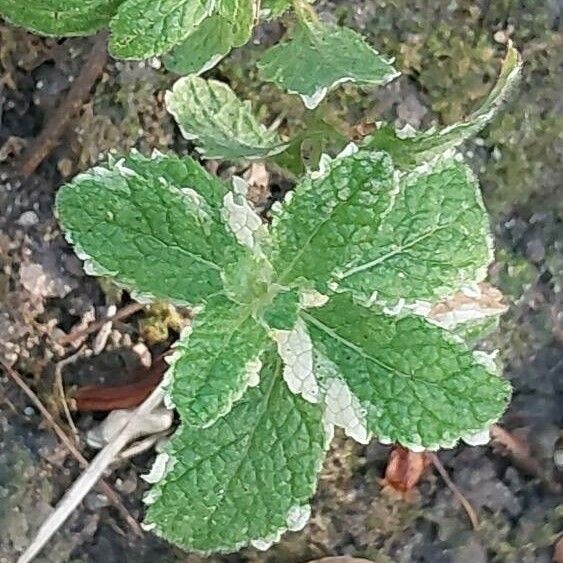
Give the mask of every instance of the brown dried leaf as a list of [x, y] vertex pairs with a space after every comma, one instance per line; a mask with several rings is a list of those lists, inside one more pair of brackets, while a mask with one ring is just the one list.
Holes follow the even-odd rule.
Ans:
[[259, 209], [263, 208], [267, 201], [270, 192], [269, 188], [270, 184], [270, 175], [264, 163], [262, 162], [253, 162], [244, 174], [244, 178], [248, 185], [247, 199], [253, 204], [255, 208]]
[[430, 460], [425, 452], [418, 453], [414, 452], [400, 446], [394, 446], [390, 454], [388, 463], [382, 484], [386, 487], [403, 494], [407, 493], [416, 487], [429, 464]]

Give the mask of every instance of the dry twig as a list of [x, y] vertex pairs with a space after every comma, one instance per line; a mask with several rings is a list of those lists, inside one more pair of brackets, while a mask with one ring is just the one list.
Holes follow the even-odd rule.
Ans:
[[498, 424], [491, 425], [490, 433], [493, 446], [499, 447], [512, 458], [515, 463], [526, 473], [530, 475], [542, 476], [541, 466], [538, 461], [531, 456], [528, 444], [521, 439]]
[[138, 407], [124, 422], [123, 426], [112, 439], [97, 455], [61, 499], [55, 509], [44, 522], [39, 529], [33, 541], [20, 557], [17, 563], [30, 563], [59, 529], [101, 478], [104, 472], [113, 462], [126, 445], [139, 436], [140, 421], [161, 404], [164, 396], [163, 385], [159, 385], [143, 404]]
[[24, 155], [20, 170], [24, 178], [29, 177], [58, 144], [60, 138], [68, 126], [71, 120], [78, 112], [89, 95], [92, 88], [102, 73], [108, 58], [106, 45], [107, 41], [107, 32], [101, 32], [96, 40], [88, 58], [79, 75], [73, 83], [65, 99], [56, 109], [40, 134]]
[[55, 367], [55, 393], [58, 397], [63, 409], [68, 424], [72, 431], [76, 443], [79, 443], [79, 434], [72, 417], [66, 396], [62, 373], [63, 368], [74, 361], [84, 353], [83, 348], [80, 348], [77, 352], [57, 363]]
[[508, 430], [497, 424], [492, 424], [490, 431], [492, 448], [499, 450], [510, 458], [516, 468], [528, 475], [536, 477], [540, 479], [549, 492], [557, 493], [561, 493], [561, 486], [552, 479], [540, 461], [532, 456], [529, 446], [525, 441]]
[[58, 342], [60, 345], [64, 345], [72, 343], [83, 337], [96, 332], [108, 322], [110, 322], [122, 320], [130, 316], [143, 309], [144, 305], [134, 302], [123, 307], [114, 314], [103, 318], [89, 325], [88, 327], [74, 331], [60, 338]]
[[[20, 388], [27, 396], [43, 416], [45, 420], [71, 454], [83, 468], [88, 467], [88, 462], [77, 448], [73, 442], [56, 422], [53, 417], [37, 396], [16, 371], [7, 364], [0, 360], [0, 364], [8, 375]], [[99, 489], [116, 508], [130, 527], [134, 534], [140, 537], [144, 534], [139, 524], [128, 511], [120, 499], [119, 494], [108, 484], [104, 481], [100, 480], [99, 485]]]
[[451, 479], [448, 474], [447, 471], [435, 453], [428, 452], [428, 456], [436, 469], [448, 487], [463, 507], [465, 510], [471, 522], [473, 529], [478, 529], [480, 525], [477, 514], [475, 510], [460, 490]]

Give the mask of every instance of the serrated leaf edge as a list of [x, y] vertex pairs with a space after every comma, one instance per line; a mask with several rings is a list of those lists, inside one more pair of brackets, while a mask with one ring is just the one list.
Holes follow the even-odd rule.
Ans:
[[[364, 86], [377, 86], [382, 87], [388, 84], [400, 76], [402, 72], [396, 71], [387, 75], [384, 79], [360, 80], [350, 76], [344, 76], [332, 83], [331, 85], [318, 88], [313, 94], [307, 95], [291, 89], [286, 89], [287, 93], [299, 95], [307, 109], [312, 110], [316, 109], [328, 94], [342, 84], [347, 83], [356, 84]], [[376, 56], [380, 57], [388, 64], [392, 66], [395, 61], [394, 57], [387, 59], [381, 55], [376, 50], [369, 46]]]
[[[423, 445], [418, 441], [409, 442], [405, 441], [397, 441], [388, 436], [379, 434], [375, 436], [379, 442], [385, 445], [397, 443], [414, 452], [435, 451], [442, 449], [452, 449], [461, 441], [470, 441], [476, 436], [482, 436], [485, 431], [503, 415], [504, 410], [479, 427], [472, 428], [462, 434], [451, 439], [445, 439], [433, 444]], [[504, 381], [508, 392], [508, 396], [505, 405], [505, 409], [509, 402], [511, 393], [511, 388], [508, 382], [502, 378], [499, 366], [496, 361], [496, 353], [491, 354], [480, 351], [473, 351], [474, 361], [480, 365], [491, 375]], [[307, 313], [302, 311], [303, 318], [307, 320], [329, 334], [334, 332], [334, 331]], [[443, 336], [446, 340], [458, 345], [467, 346], [462, 338], [455, 334], [443, 329]], [[341, 340], [343, 339], [337, 335], [332, 337]], [[353, 344], [348, 343], [354, 349], [358, 348]], [[356, 397], [356, 398], [361, 407], [361, 401]]]
[[[173, 84], [172, 89], [165, 92], [165, 104], [167, 111], [173, 118], [180, 130], [182, 135], [185, 139], [196, 143], [195, 149], [204, 159], [223, 159], [223, 155], [211, 153], [205, 148], [196, 144], [201, 142], [200, 138], [197, 134], [188, 132], [179, 119], [180, 107], [174, 108], [174, 104], [173, 99], [175, 95], [175, 90], [179, 87], [178, 85], [189, 80], [192, 77], [200, 78], [199, 73], [187, 75], [179, 79]], [[252, 155], [243, 157], [244, 160], [261, 160], [269, 156], [273, 156], [281, 153], [288, 148], [289, 144], [280, 140], [280, 143], [269, 148], [264, 147], [265, 153], [256, 156]], [[234, 91], [226, 84], [216, 80], [211, 79], [205, 81], [219, 87], [230, 91], [237, 99], [251, 114], [255, 118], [250, 102], [247, 100], [240, 100]], [[271, 132], [263, 124], [256, 119], [257, 125], [266, 133]], [[250, 148], [255, 148], [250, 145], [244, 145]], [[238, 143], [242, 144], [239, 139], [236, 139]]]
[[[96, 261], [83, 247], [80, 243], [76, 241], [70, 229], [65, 228], [63, 223], [60, 221], [57, 204], [55, 204], [54, 211], [54, 215], [57, 220], [62, 226], [62, 232], [65, 239], [73, 248], [75, 253], [79, 259], [83, 261], [83, 269], [87, 275], [97, 277], [109, 277], [114, 285], [121, 289], [128, 291], [132, 299], [144, 305], [148, 305], [161, 298], [149, 292], [141, 291], [134, 282], [124, 282], [118, 279], [119, 272], [109, 270]], [[112, 165], [113, 169], [117, 170], [122, 177], [131, 177], [139, 174], [123, 165], [125, 158], [115, 159], [111, 154], [108, 160], [108, 166]], [[73, 183], [81, 181], [83, 179], [90, 178], [94, 175], [105, 176], [111, 175], [111, 170], [103, 166], [95, 166], [87, 171], [79, 174], [73, 179]], [[194, 303], [180, 299], [167, 297], [166, 300], [174, 305], [182, 307], [193, 307]], [[163, 154], [154, 149], [150, 159], [154, 159]], [[132, 149], [131, 153], [136, 154], [141, 154], [137, 151]], [[68, 188], [71, 184], [67, 184], [68, 190], [73, 188]]]
[[[260, 550], [266, 550], [281, 539], [282, 535], [288, 531], [298, 531], [304, 528], [310, 518], [311, 506], [308, 502], [304, 505], [296, 505], [290, 508], [287, 515], [286, 525], [281, 527], [274, 533], [268, 537], [242, 541], [232, 546], [218, 546], [211, 550], [198, 550], [190, 549], [191, 552], [203, 555], [208, 555], [214, 553], [231, 553], [250, 545]], [[166, 475], [173, 469], [176, 459], [165, 450], [153, 462], [154, 473], [150, 482], [155, 484], [166, 479]], [[334, 425], [326, 421], [323, 414], [323, 423], [325, 430], [323, 449], [326, 454], [334, 435]], [[155, 487], [151, 487], [143, 497], [143, 503], [148, 506], [157, 501], [160, 496], [160, 491]], [[155, 522], [148, 524], [142, 523], [143, 529], [154, 533], [166, 539], [166, 537]], [[315, 470], [317, 477], [311, 499], [316, 489], [318, 484], [318, 476], [322, 469], [326, 456], [319, 456]], [[185, 430], [186, 425], [182, 421], [175, 433], [179, 434]], [[172, 442], [170, 438], [165, 448]], [[149, 476], [153, 471], [152, 467], [149, 471]], [[172, 359], [166, 361], [174, 361]]]
[[[410, 183], [416, 183], [418, 178], [436, 170], [440, 166], [447, 167], [452, 160], [464, 164], [464, 171], [466, 175], [468, 184], [474, 186], [474, 194], [476, 203], [483, 212], [484, 216], [488, 216], [478, 178], [465, 161], [462, 155], [454, 149], [449, 149], [430, 160], [408, 171], [395, 170], [395, 187], [391, 195], [390, 205], [384, 212], [385, 216], [392, 211], [402, 187], [396, 183], [405, 182], [403, 190], [408, 190]], [[462, 287], [483, 282], [488, 275], [488, 268], [494, 260], [494, 239], [489, 226], [485, 238], [485, 242], [487, 250], [487, 261], [468, 278], [465, 272], [459, 271], [456, 286]], [[405, 298], [400, 298], [393, 302], [379, 299], [378, 293], [376, 289], [372, 294], [363, 304], [368, 307], [375, 305], [382, 307], [385, 313], [392, 316], [400, 314], [408, 306]], [[342, 272], [335, 272], [329, 283], [330, 289], [338, 293], [341, 280], [348, 276], [355, 268]], [[451, 297], [458, 289], [453, 290], [449, 287], [435, 288], [433, 303], [444, 298]], [[368, 270], [368, 264], [372, 264], [371, 267], [383, 262], [392, 254], [389, 253], [369, 263], [362, 265], [363, 269]], [[385, 222], [381, 221], [379, 230]], [[392, 250], [393, 254], [399, 250]]]
[[198, 25], [207, 17], [211, 15], [216, 5], [216, 0], [205, 0], [206, 4], [205, 10], [198, 19], [193, 22], [192, 26], [184, 36], [166, 50], [161, 52], [153, 52], [142, 56], [136, 55], [132, 55], [125, 57], [114, 55], [114, 35], [120, 36], [114, 33], [113, 24], [117, 19], [122, 8], [127, 2], [123, 2], [108, 23], [108, 27], [111, 32], [108, 48], [109, 53], [117, 59], [126, 61], [145, 60], [154, 57], [159, 57], [171, 49], [185, 41]]
[[[264, 352], [264, 349], [253, 358], [247, 361], [245, 365], [245, 373], [243, 379], [244, 383], [234, 392], [230, 393], [227, 400], [224, 401], [223, 408], [219, 409], [214, 417], [209, 419], [205, 424], [194, 425], [194, 429], [205, 429], [211, 427], [215, 422], [229, 413], [233, 407], [245, 394], [250, 387], [254, 387], [258, 385], [260, 381], [260, 372], [262, 367], [262, 363], [261, 359]], [[194, 330], [192, 326], [188, 325], [182, 331], [178, 339], [172, 346], [173, 352], [164, 359], [169, 366], [163, 375], [164, 403], [167, 409], [177, 411], [183, 423], [187, 428], [192, 426], [184, 421], [181, 410], [175, 405], [173, 397], [173, 386], [175, 375], [175, 365], [183, 356], [182, 345], [188, 342], [190, 337]], [[191, 309], [195, 316], [204, 309], [204, 305], [196, 309]]]

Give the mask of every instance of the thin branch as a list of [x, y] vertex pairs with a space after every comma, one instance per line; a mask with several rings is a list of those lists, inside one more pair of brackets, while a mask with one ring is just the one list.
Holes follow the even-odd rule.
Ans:
[[101, 75], [108, 59], [106, 44], [107, 40], [107, 33], [101, 31], [79, 75], [72, 85], [64, 101], [61, 102], [47, 122], [40, 135], [24, 154], [20, 170], [23, 177], [27, 178], [34, 172], [41, 163], [55, 148], [71, 120], [79, 111], [90, 94], [91, 90]]
[[428, 455], [432, 463], [448, 487], [463, 507], [465, 510], [471, 522], [473, 529], [477, 530], [480, 526], [479, 519], [475, 510], [460, 490], [450, 478], [447, 471], [435, 453], [428, 452]]
[[554, 480], [540, 462], [531, 455], [529, 444], [524, 440], [496, 423], [490, 427], [491, 443], [493, 450], [509, 457], [518, 470], [528, 475], [538, 478], [543, 484], [549, 492], [556, 494], [561, 493], [562, 486]]
[[73, 362], [84, 353], [84, 349], [80, 348], [77, 352], [57, 363], [55, 367], [55, 384], [54, 388], [55, 392], [59, 397], [68, 424], [71, 429], [75, 439], [75, 443], [79, 443], [79, 434], [71, 414], [65, 392], [62, 372], [63, 368]]
[[[34, 392], [24, 381], [18, 373], [6, 363], [0, 360], [0, 364], [8, 375], [20, 388], [27, 396], [39, 411], [45, 420], [71, 454], [77, 460], [81, 467], [88, 468], [88, 462], [72, 441], [57, 423], [53, 417]], [[128, 511], [120, 499], [119, 494], [108, 484], [102, 479], [98, 485], [100, 490], [114, 506], [128, 524], [134, 534], [140, 537], [144, 534], [139, 524]]]
[[74, 331], [58, 339], [58, 343], [61, 345], [72, 343], [90, 334], [97, 332], [106, 323], [125, 319], [130, 316], [143, 309], [144, 305], [134, 302], [123, 307], [113, 315], [105, 317], [89, 325], [88, 327]]
[[160, 385], [127, 419], [121, 429], [109, 443], [100, 451], [81, 475], [67, 491], [56, 507], [39, 529], [32, 543], [20, 557], [16, 563], [30, 563], [68, 518], [98, 481], [128, 443], [138, 437], [140, 421], [156, 408], [163, 401], [164, 393], [162, 385]]

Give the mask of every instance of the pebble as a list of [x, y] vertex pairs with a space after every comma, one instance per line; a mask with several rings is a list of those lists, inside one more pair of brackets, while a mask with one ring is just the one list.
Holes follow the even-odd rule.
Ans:
[[37, 225], [39, 222], [39, 218], [35, 211], [30, 210], [22, 213], [16, 222], [21, 226], [25, 228], [26, 227], [31, 227]]

